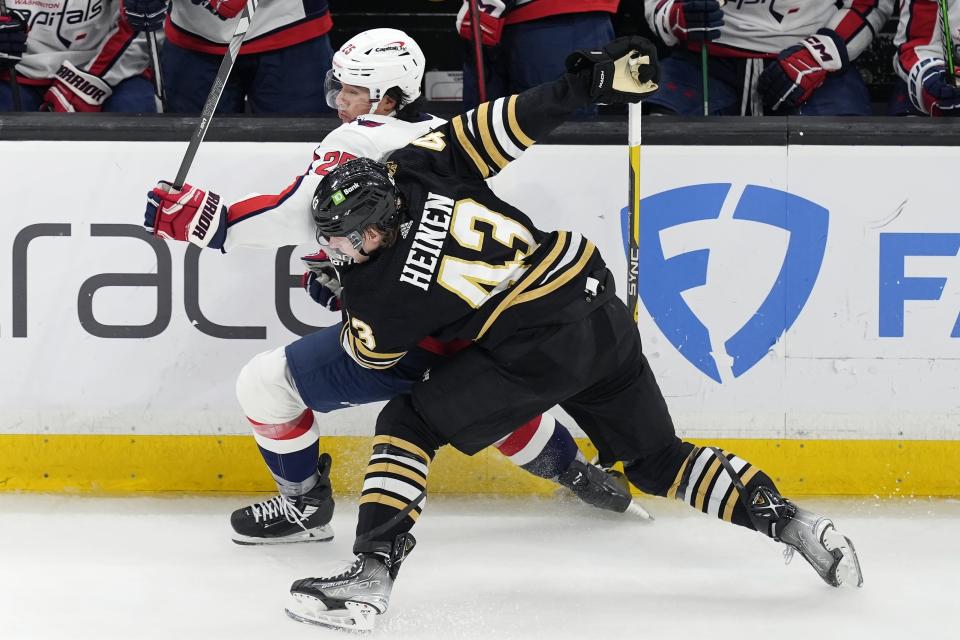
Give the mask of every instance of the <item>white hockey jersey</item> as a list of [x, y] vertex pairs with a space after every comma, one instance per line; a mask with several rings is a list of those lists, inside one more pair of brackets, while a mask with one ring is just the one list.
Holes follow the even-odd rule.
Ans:
[[[934, 59], [941, 61], [945, 60], [945, 52], [943, 44], [943, 32], [940, 21], [939, 4], [936, 0], [901, 0], [901, 6], [898, 29], [893, 43], [898, 47], [894, 63], [895, 69], [899, 76], [909, 83], [911, 71], [923, 60]], [[948, 0], [948, 17], [952, 39], [955, 45], [960, 43], [960, 0]], [[955, 52], [954, 59], [955, 66], [959, 61]]]
[[[298, 44], [325, 34], [332, 28], [332, 20], [329, 13], [327, 0], [261, 0], [240, 49], [240, 54], [260, 53]], [[171, 8], [165, 27], [165, 35], [171, 42], [180, 47], [195, 51], [222, 56], [236, 28], [236, 19], [222, 20], [201, 6], [187, 0], [171, 0]]]
[[[720, 38], [707, 44], [709, 53], [714, 56], [751, 58], [776, 56], [780, 51], [797, 44], [804, 38], [823, 28], [834, 29], [846, 43], [850, 61], [860, 55], [892, 13], [894, 0], [728, 0], [724, 6], [724, 22]], [[667, 24], [667, 5], [673, 0], [645, 0], [645, 12], [647, 21], [653, 30], [670, 46], [678, 45], [678, 40]], [[700, 43], [689, 42], [686, 47], [699, 53]]]
[[46, 85], [51, 83], [54, 75], [64, 61], [69, 61], [79, 69], [100, 77], [111, 86], [115, 86], [121, 81], [143, 72], [150, 63], [145, 36], [133, 32], [120, 12], [121, 0], [6, 0], [8, 9], [16, 12], [26, 21], [29, 28], [26, 52], [16, 68], [20, 81], [28, 85]]
[[267, 195], [255, 194], [244, 197], [228, 206], [226, 236], [223, 247], [225, 251], [244, 246], [265, 248], [316, 243], [316, 228], [312, 218], [311, 205], [315, 190], [324, 177], [337, 166], [359, 156], [383, 161], [392, 153], [443, 124], [444, 120], [426, 115], [422, 121], [408, 122], [382, 115], [364, 115], [349, 123], [342, 125], [329, 134], [315, 150], [313, 160], [308, 170], [278, 194]]

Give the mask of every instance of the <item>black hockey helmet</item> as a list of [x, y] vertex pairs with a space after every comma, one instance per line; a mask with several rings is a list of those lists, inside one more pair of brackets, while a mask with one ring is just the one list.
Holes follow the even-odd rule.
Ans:
[[347, 237], [358, 251], [362, 245], [363, 230], [370, 225], [376, 225], [382, 229], [389, 230], [395, 228], [399, 222], [394, 182], [385, 165], [368, 158], [357, 158], [338, 167], [329, 173], [316, 189], [312, 203], [312, 215], [317, 228], [318, 239], [332, 236]]

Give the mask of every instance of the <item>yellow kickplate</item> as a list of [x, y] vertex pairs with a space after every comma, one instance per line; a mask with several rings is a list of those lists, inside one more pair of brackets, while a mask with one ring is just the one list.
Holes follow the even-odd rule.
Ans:
[[[242, 492], [273, 491], [275, 486], [251, 436], [0, 435], [0, 491], [127, 493], [160, 491], [207, 492]], [[874, 440], [804, 440], [728, 439], [695, 442], [702, 445], [713, 445], [735, 454], [767, 472], [785, 495], [960, 496], [960, 441]], [[431, 493], [548, 494], [557, 489], [555, 484], [524, 473], [493, 449], [468, 458], [448, 447], [442, 449], [429, 470], [428, 486]], [[320, 447], [335, 458], [331, 476], [336, 490], [342, 493], [358, 492], [369, 457], [372, 438], [347, 436], [321, 438]], [[582, 439], [580, 446], [589, 457], [593, 452], [590, 443]]]

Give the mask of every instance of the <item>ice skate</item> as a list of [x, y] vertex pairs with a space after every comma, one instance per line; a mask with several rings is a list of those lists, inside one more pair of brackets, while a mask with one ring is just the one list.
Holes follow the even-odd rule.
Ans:
[[574, 492], [581, 500], [595, 507], [620, 513], [630, 513], [646, 520], [654, 520], [653, 516], [632, 498], [627, 480], [620, 472], [610, 469], [604, 469], [594, 464], [575, 459], [566, 470], [556, 479], [560, 484]]
[[329, 480], [331, 460], [329, 454], [323, 454], [318, 465], [320, 480], [312, 489], [302, 496], [291, 497], [280, 495], [235, 511], [231, 516], [231, 524], [234, 531], [232, 538], [235, 543], [243, 545], [255, 545], [329, 541], [335, 536], [329, 524], [335, 507]]
[[398, 535], [391, 547], [384, 545], [376, 551], [359, 553], [349, 566], [340, 573], [327, 577], [298, 579], [291, 587], [291, 601], [286, 610], [288, 616], [298, 621], [331, 628], [358, 631], [369, 631], [374, 628], [376, 616], [386, 613], [393, 584], [399, 570], [400, 565], [415, 545], [416, 541], [410, 533]]
[[852, 541], [838, 532], [830, 519], [822, 517], [800, 508], [765, 487], [755, 490], [750, 503], [755, 515], [770, 522], [773, 538], [787, 545], [784, 556], [788, 564], [792, 559], [794, 552], [798, 552], [830, 586], [837, 587], [846, 584], [861, 587], [863, 582], [859, 561]]

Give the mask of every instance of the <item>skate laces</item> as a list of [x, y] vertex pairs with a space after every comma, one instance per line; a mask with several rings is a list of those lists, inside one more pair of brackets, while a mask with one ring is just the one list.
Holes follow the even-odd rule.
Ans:
[[292, 524], [297, 524], [306, 531], [307, 527], [303, 523], [305, 516], [296, 506], [292, 500], [282, 495], [277, 495], [270, 499], [250, 506], [254, 517], [255, 522], [274, 520], [283, 517]]
[[340, 572], [325, 578], [325, 580], [335, 580], [340, 578], [347, 577], [359, 569], [363, 561], [362, 555], [357, 554], [353, 560], [347, 562]]

